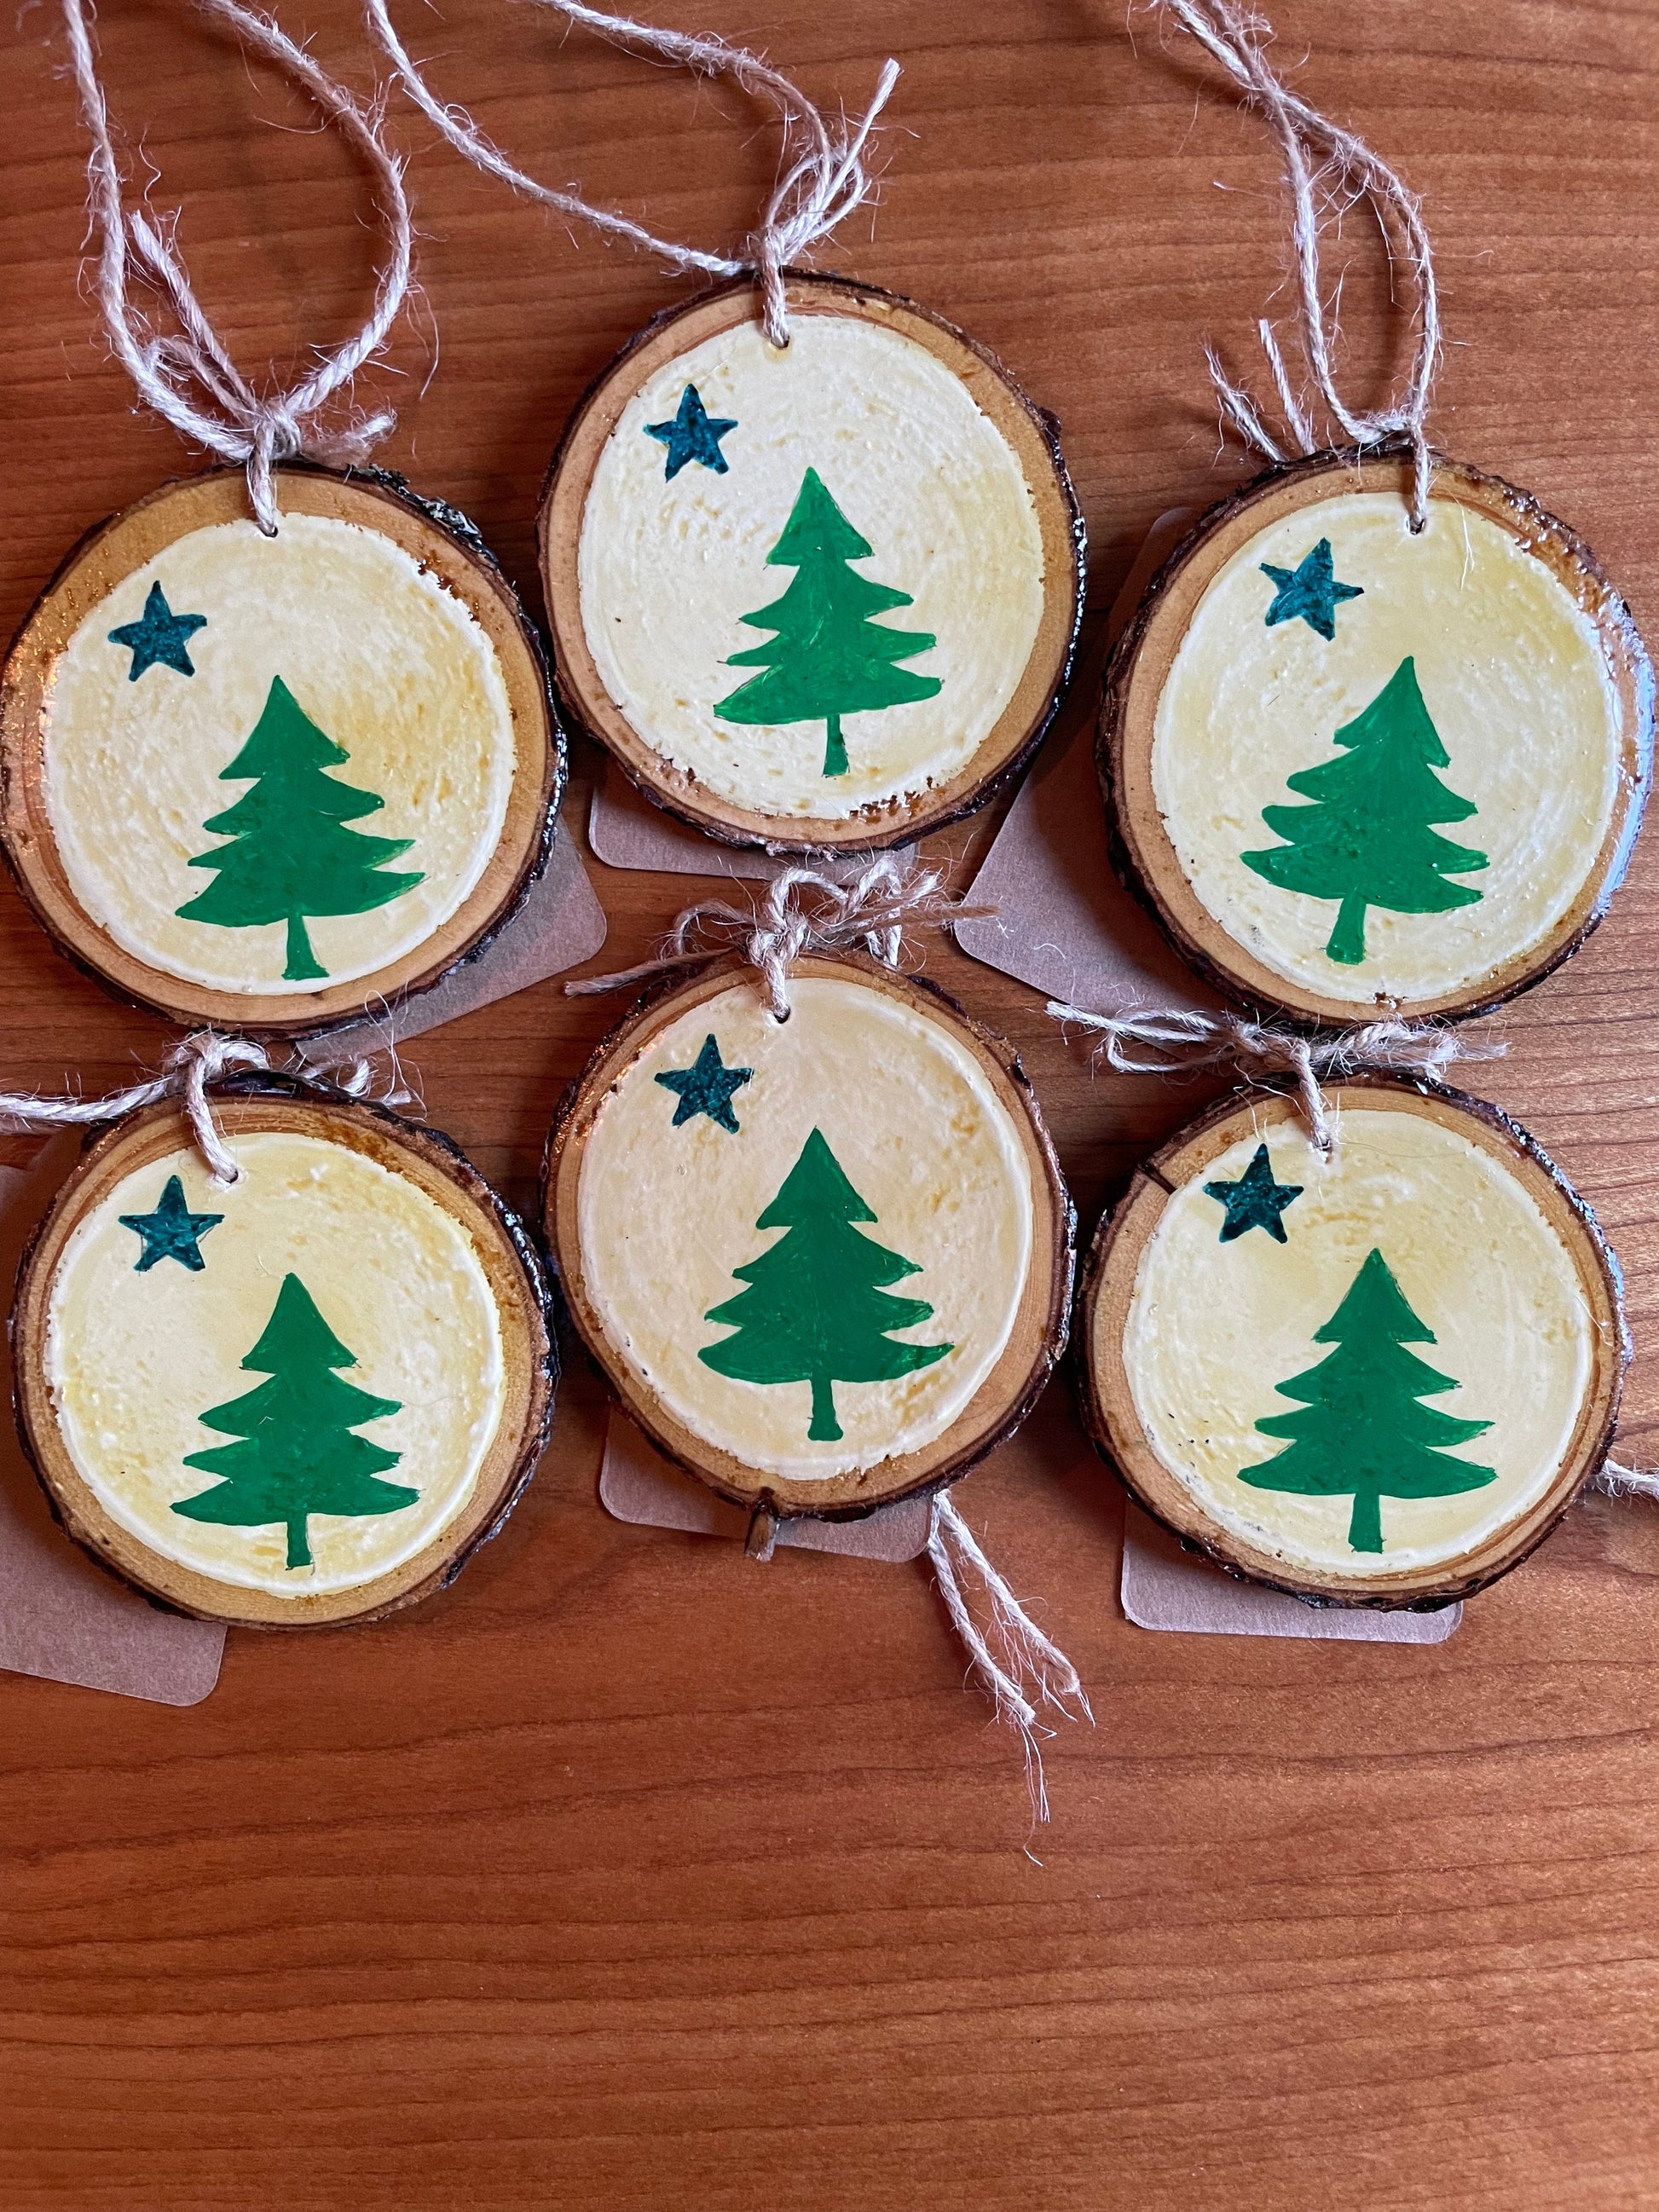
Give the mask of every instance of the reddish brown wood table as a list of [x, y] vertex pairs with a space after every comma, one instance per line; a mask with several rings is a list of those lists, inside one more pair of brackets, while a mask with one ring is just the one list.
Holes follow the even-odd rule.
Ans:
[[[543, 1468], [508, 1528], [447, 1597], [378, 1629], [230, 1641], [218, 1692], [185, 1712], [0, 1677], [1, 2207], [109, 2212], [562, 2208], [1092, 2212], [1613, 2212], [1658, 2201], [1659, 1511], [1592, 1502], [1432, 1650], [1146, 1634], [1115, 1603], [1120, 1493], [1085, 1449], [1064, 1384], [960, 1502], [1082, 1670], [1098, 1718], [1049, 1747], [1054, 1824], [1032, 1844], [1013, 1746], [988, 1724], [924, 1572], [790, 1552], [760, 1568], [723, 1544], [614, 1524], [595, 1500], [604, 1395], [574, 1355]], [[1244, 350], [1268, 296], [1288, 313], [1277, 171], [1265, 134], [1145, 17], [1047, 0], [776, 5], [716, 21], [675, 0], [673, 21], [752, 37], [824, 100], [861, 106], [884, 52], [902, 61], [879, 206], [826, 258], [960, 319], [1059, 415], [1092, 537], [1091, 600], [1104, 607], [1152, 517], [1242, 480], [1216, 439], [1202, 343]], [[1384, 9], [1284, 0], [1281, 46], [1309, 95], [1367, 133], [1426, 197], [1450, 337], [1434, 423], [1443, 444], [1528, 486], [1589, 537], [1644, 622], [1659, 617], [1659, 496], [1651, 448], [1659, 349], [1659, 4], [1401, 0]], [[392, 105], [418, 205], [424, 303], [370, 387], [402, 413], [384, 458], [475, 515], [533, 603], [532, 509], [566, 413], [620, 342], [684, 287], [506, 197]], [[157, 163], [198, 283], [245, 368], [287, 363], [361, 314], [373, 248], [362, 175], [283, 88], [162, 0], [108, 0], [100, 24], [112, 107]], [[82, 143], [52, 9], [7, 15], [0, 75], [8, 185], [0, 216], [0, 615], [9, 633], [76, 535], [186, 463], [172, 434], [137, 416], [80, 286]], [[484, 0], [404, 21], [440, 88], [544, 173], [713, 245], [750, 222], [773, 149], [749, 107]], [[1652, 827], [1612, 918], [1577, 960], [1503, 1017], [1510, 1052], [1474, 1084], [1524, 1119], [1599, 1209], [1627, 1269], [1636, 1348], [1625, 1437], [1639, 1458], [1658, 1427], [1659, 851]], [[615, 1011], [549, 984], [422, 1039], [410, 1050], [431, 1115], [523, 1206], [556, 1101]], [[927, 969], [1021, 1044], [1086, 1222], [1204, 1089], [1091, 1073], [1025, 988], [936, 946]], [[57, 957], [9, 884], [0, 888], [0, 1083], [111, 1087], [166, 1041]], [[595, 868], [615, 964], [638, 958], [696, 883]], [[1346, 316], [1374, 392], [1390, 356], [1366, 216], [1352, 215]], [[373, 72], [350, 0], [317, 0], [287, 20], [359, 87]], [[579, 747], [569, 819], [580, 823], [594, 760]], [[949, 836], [965, 876], [993, 822]]]

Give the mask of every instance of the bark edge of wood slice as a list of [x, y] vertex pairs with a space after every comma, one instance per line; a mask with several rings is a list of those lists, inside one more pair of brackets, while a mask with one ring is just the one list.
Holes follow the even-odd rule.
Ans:
[[1464, 1018], [1488, 1012], [1538, 982], [1573, 955], [1602, 919], [1627, 870], [1651, 782], [1654, 743], [1654, 677], [1635, 619], [1590, 548], [1531, 495], [1498, 477], [1436, 453], [1430, 498], [1464, 501], [1525, 544], [1574, 599], [1598, 631], [1607, 675], [1620, 702], [1623, 755], [1618, 798], [1597, 860], [1575, 902], [1540, 944], [1498, 966], [1476, 984], [1425, 998], [1355, 1002], [1307, 990], [1257, 959], [1207, 911], [1185, 876], [1152, 789], [1153, 722], [1176, 654], [1204, 591], [1231, 556], [1273, 520], [1319, 502], [1339, 477], [1346, 489], [1408, 492], [1413, 465], [1409, 450], [1395, 446], [1332, 449], [1273, 467], [1201, 514], [1157, 569], [1107, 661], [1097, 728], [1097, 761], [1115, 863], [1130, 889], [1153, 913], [1183, 957], [1231, 1000], [1307, 1027], [1352, 1027], [1381, 1018]]
[[76, 1468], [64, 1443], [40, 1356], [57, 1267], [76, 1224], [123, 1176], [191, 1141], [183, 1111], [173, 1101], [140, 1109], [93, 1139], [32, 1237], [21, 1262], [10, 1317], [15, 1417], [22, 1445], [59, 1526], [103, 1565], [149, 1596], [187, 1614], [241, 1627], [299, 1630], [374, 1621], [447, 1589], [477, 1550], [501, 1530], [532, 1475], [550, 1429], [558, 1373], [544, 1266], [523, 1224], [445, 1133], [412, 1123], [386, 1107], [352, 1100], [317, 1083], [263, 1074], [234, 1078], [207, 1091], [216, 1122], [233, 1145], [238, 1134], [273, 1129], [323, 1135], [410, 1179], [469, 1233], [500, 1317], [506, 1393], [500, 1420], [465, 1507], [414, 1557], [367, 1583], [311, 1597], [279, 1598], [228, 1583], [166, 1558], [117, 1523]]
[[[1620, 1270], [1594, 1214], [1536, 1141], [1501, 1109], [1443, 1084], [1362, 1073], [1323, 1087], [1338, 1112], [1346, 1101], [1358, 1109], [1389, 1103], [1441, 1121], [1501, 1159], [1535, 1203], [1571, 1255], [1595, 1334], [1593, 1370], [1569, 1444], [1546, 1491], [1463, 1559], [1364, 1577], [1296, 1565], [1221, 1526], [1158, 1455], [1136, 1412], [1123, 1355], [1124, 1334], [1143, 1253], [1170, 1200], [1241, 1137], [1302, 1122], [1293, 1087], [1283, 1078], [1231, 1093], [1182, 1128], [1137, 1169], [1124, 1196], [1102, 1216], [1083, 1260], [1073, 1336], [1079, 1407], [1089, 1440], [1139, 1504], [1184, 1544], [1229, 1574], [1318, 1605], [1379, 1610], [1437, 1610], [1484, 1589], [1522, 1562], [1543, 1541], [1605, 1460], [1613, 1443], [1624, 1376], [1631, 1358]], [[1263, 1411], [1275, 1407], [1275, 1379], [1263, 1377]], [[1309, 1350], [1310, 1366], [1325, 1356], [1316, 1344]]]
[[357, 522], [389, 538], [466, 605], [495, 647], [507, 695], [517, 753], [513, 790], [494, 854], [461, 905], [423, 940], [375, 973], [311, 993], [256, 994], [222, 989], [172, 975], [119, 945], [90, 917], [68, 880], [45, 799], [45, 713], [58, 655], [93, 606], [169, 545], [195, 530], [248, 516], [245, 471], [225, 468], [171, 480], [88, 532], [64, 558], [18, 629], [0, 677], [0, 846], [24, 899], [63, 955], [118, 998], [187, 1027], [209, 1024], [258, 1038], [313, 1036], [348, 1025], [385, 1002], [393, 1010], [483, 952], [519, 911], [549, 859], [566, 775], [565, 743], [543, 647], [514, 591], [473, 523], [449, 503], [418, 495], [396, 473], [372, 467], [342, 471], [295, 460], [275, 471], [280, 509]]
[[1034, 403], [992, 352], [944, 318], [903, 295], [849, 279], [791, 270], [786, 279], [790, 313], [859, 315], [901, 330], [957, 372], [975, 377], [975, 396], [1018, 456], [1038, 517], [1046, 574], [1052, 580], [1036, 637], [1015, 696], [969, 763], [946, 783], [909, 799], [869, 804], [848, 817], [770, 815], [720, 797], [641, 738], [604, 687], [585, 633], [577, 563], [583, 513], [599, 456], [634, 392], [660, 367], [704, 338], [758, 316], [758, 288], [753, 278], [738, 277], [657, 314], [621, 351], [579, 401], [550, 465], [538, 514], [539, 561], [554, 647], [555, 678], [566, 714], [609, 752], [638, 789], [669, 816], [723, 842], [790, 855], [832, 849], [875, 852], [908, 843], [979, 810], [1019, 775], [1051, 725], [1070, 680], [1084, 607], [1087, 556], [1083, 518], [1060, 449], [1057, 420]]
[[651, 991], [610, 1031], [566, 1095], [550, 1133], [542, 1171], [542, 1231], [573, 1325], [629, 1416], [665, 1457], [726, 1499], [774, 1518], [856, 1519], [905, 1498], [939, 1491], [967, 1473], [1020, 1427], [1063, 1355], [1068, 1331], [1075, 1263], [1075, 1212], [1033, 1090], [1012, 1045], [975, 1020], [950, 994], [922, 976], [904, 975], [862, 954], [802, 957], [791, 975], [849, 977], [891, 993], [944, 1026], [971, 1054], [1020, 1134], [1032, 1181], [1033, 1237], [1026, 1281], [1008, 1341], [974, 1396], [945, 1431], [922, 1449], [866, 1470], [817, 1480], [799, 1480], [756, 1469], [701, 1437], [652, 1397], [611, 1339], [585, 1288], [576, 1209], [583, 1146], [600, 1105], [629, 1066], [668, 1024], [743, 976], [746, 964], [737, 956], [719, 956], [689, 978], [683, 970]]

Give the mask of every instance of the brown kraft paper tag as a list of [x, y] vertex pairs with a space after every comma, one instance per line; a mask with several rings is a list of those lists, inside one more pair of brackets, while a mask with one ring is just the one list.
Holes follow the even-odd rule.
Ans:
[[371, 1019], [301, 1043], [300, 1050], [311, 1066], [325, 1070], [363, 1059], [552, 977], [591, 958], [605, 942], [607, 921], [567, 826], [561, 821], [546, 868], [509, 924], [482, 954], [385, 1019]]
[[[762, 851], [728, 846], [673, 819], [634, 787], [616, 767], [607, 764], [593, 791], [588, 817], [588, 845], [597, 860], [619, 869], [772, 881], [788, 866], [808, 866], [839, 882], [855, 878], [870, 862], [871, 854], [826, 854], [810, 860], [775, 858]], [[893, 856], [906, 877], [915, 865], [915, 848], [904, 848]]]
[[[726, 1538], [743, 1543], [748, 1536], [750, 1516], [745, 1509], [723, 1498], [659, 1455], [641, 1431], [617, 1408], [610, 1415], [599, 1480], [600, 1501], [614, 1518], [629, 1523]], [[904, 1500], [856, 1521], [835, 1522], [804, 1518], [785, 1519], [776, 1525], [775, 1544], [895, 1563], [915, 1559], [926, 1549], [931, 1522], [931, 1498]]]

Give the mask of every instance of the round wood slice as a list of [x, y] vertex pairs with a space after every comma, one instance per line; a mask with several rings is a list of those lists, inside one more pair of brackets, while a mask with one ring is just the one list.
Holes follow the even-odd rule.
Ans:
[[1654, 682], [1632, 617], [1586, 546], [1527, 495], [1462, 464], [1436, 458], [1426, 530], [1409, 529], [1409, 456], [1350, 449], [1277, 469], [1204, 516], [1155, 577], [1108, 668], [1100, 732], [1099, 764], [1121, 860], [1185, 956], [1236, 999], [1304, 1024], [1346, 1025], [1385, 1015], [1462, 1017], [1485, 1010], [1532, 984], [1572, 953], [1601, 916], [1627, 865], [1651, 775]]
[[1231, 1572], [1322, 1603], [1389, 1608], [1437, 1607], [1481, 1589], [1528, 1556], [1606, 1458], [1628, 1356], [1620, 1275], [1592, 1215], [1531, 1138], [1493, 1107], [1443, 1087], [1364, 1075], [1328, 1088], [1339, 1134], [1328, 1163], [1314, 1149], [1292, 1097], [1260, 1089], [1233, 1095], [1182, 1131], [1139, 1170], [1124, 1200], [1098, 1229], [1085, 1263], [1078, 1328], [1083, 1414], [1092, 1438], [1146, 1509]]
[[[297, 463], [276, 473], [283, 527], [267, 540], [251, 520], [244, 473], [229, 469], [168, 484], [88, 535], [52, 581], [13, 644], [0, 696], [1, 836], [23, 894], [62, 949], [117, 994], [186, 1025], [213, 1024], [256, 1036], [316, 1034], [434, 985], [509, 920], [546, 860], [565, 757], [541, 653], [511, 587], [465, 519], [380, 471], [341, 474]], [[295, 921], [291, 854], [306, 863]]]
[[656, 319], [599, 380], [575, 414], [554, 460], [541, 511], [541, 555], [560, 685], [568, 708], [665, 811], [720, 839], [778, 850], [892, 848], [969, 812], [1016, 772], [1047, 728], [1068, 673], [1082, 606], [1084, 531], [1050, 417], [1035, 407], [991, 356], [949, 324], [906, 299], [841, 279], [794, 275], [787, 281], [792, 343], [773, 349], [760, 328], [758, 289], [745, 278]]
[[975, 1023], [945, 994], [862, 957], [810, 957], [791, 969], [789, 1018], [774, 1020], [752, 969], [728, 958], [659, 991], [612, 1031], [574, 1090], [549, 1140], [544, 1222], [573, 1320], [629, 1413], [663, 1452], [725, 1497], [773, 1516], [848, 1517], [953, 1480], [1012, 1433], [1036, 1399], [1064, 1346], [1073, 1265], [1073, 1212], [1033, 1095], [1012, 1048]]
[[519, 1223], [448, 1139], [381, 1109], [263, 1077], [212, 1090], [213, 1113], [243, 1171], [235, 1187], [216, 1188], [172, 1102], [129, 1115], [91, 1147], [55, 1201], [22, 1265], [11, 1320], [20, 1432], [58, 1519], [98, 1559], [145, 1591], [197, 1616], [258, 1627], [306, 1627], [371, 1619], [443, 1589], [511, 1510], [546, 1440], [556, 1374], [541, 1267]]

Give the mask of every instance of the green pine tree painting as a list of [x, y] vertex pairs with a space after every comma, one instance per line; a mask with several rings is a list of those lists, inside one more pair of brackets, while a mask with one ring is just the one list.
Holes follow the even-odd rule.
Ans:
[[893, 1380], [943, 1358], [953, 1346], [893, 1343], [889, 1333], [927, 1321], [933, 1309], [922, 1300], [891, 1296], [878, 1287], [919, 1272], [918, 1265], [877, 1244], [851, 1224], [878, 1218], [853, 1188], [820, 1131], [814, 1129], [787, 1178], [755, 1225], [790, 1232], [757, 1259], [732, 1271], [750, 1286], [704, 1316], [739, 1333], [700, 1352], [702, 1361], [726, 1376], [761, 1384], [811, 1383], [810, 1440], [836, 1441], [843, 1433], [836, 1417], [833, 1383]]
[[1368, 905], [1413, 915], [1443, 911], [1475, 902], [1483, 894], [1446, 877], [1485, 868], [1486, 855], [1441, 836], [1430, 824], [1462, 821], [1478, 811], [1474, 804], [1449, 790], [1432, 771], [1450, 763], [1422, 697], [1412, 656], [1407, 656], [1371, 704], [1334, 736], [1345, 755], [1287, 777], [1288, 787], [1316, 803], [1310, 806], [1271, 805], [1262, 810], [1266, 825], [1286, 843], [1242, 854], [1244, 864], [1279, 888], [1340, 902], [1326, 952], [1333, 962], [1354, 966], [1366, 957], [1365, 919]]
[[1315, 1340], [1338, 1347], [1315, 1367], [1275, 1386], [1280, 1395], [1301, 1402], [1297, 1410], [1262, 1418], [1254, 1425], [1266, 1435], [1292, 1439], [1287, 1449], [1260, 1466], [1240, 1471], [1240, 1480], [1255, 1488], [1316, 1496], [1353, 1495], [1348, 1542], [1355, 1552], [1378, 1553], [1383, 1549], [1379, 1499], [1445, 1496], [1483, 1487], [1495, 1480], [1494, 1470], [1445, 1456], [1445, 1449], [1485, 1432], [1492, 1422], [1455, 1418], [1418, 1401], [1460, 1387], [1402, 1346], [1409, 1343], [1434, 1344], [1436, 1336], [1415, 1315], [1379, 1250], [1373, 1248], [1331, 1320], [1316, 1332]]
[[286, 979], [318, 979], [328, 971], [316, 962], [304, 918], [364, 912], [389, 902], [423, 880], [421, 872], [383, 873], [382, 865], [410, 848], [412, 840], [368, 836], [343, 825], [382, 808], [382, 798], [342, 783], [325, 771], [349, 757], [308, 719], [280, 677], [273, 679], [263, 713], [246, 744], [221, 775], [221, 780], [252, 780], [253, 787], [228, 809], [207, 819], [203, 827], [233, 841], [191, 859], [190, 866], [219, 871], [211, 886], [177, 910], [181, 917], [234, 928], [286, 923]]
[[726, 720], [750, 725], [823, 720], [826, 723], [825, 776], [848, 772], [842, 716], [931, 698], [942, 689], [941, 679], [896, 666], [935, 646], [934, 635], [892, 629], [869, 618], [878, 613], [913, 604], [911, 595], [860, 576], [847, 564], [871, 557], [873, 549], [848, 520], [813, 469], [807, 468], [792, 514], [767, 561], [798, 571], [781, 599], [741, 618], [747, 624], [776, 633], [770, 641], [732, 655], [728, 665], [765, 670], [716, 704], [714, 712]]
[[312, 1513], [355, 1516], [390, 1513], [417, 1502], [418, 1491], [380, 1480], [402, 1456], [351, 1432], [357, 1425], [397, 1413], [401, 1402], [370, 1395], [340, 1379], [331, 1370], [356, 1365], [356, 1358], [330, 1330], [298, 1275], [286, 1274], [268, 1324], [241, 1366], [271, 1378], [242, 1396], [201, 1413], [202, 1425], [241, 1440], [186, 1456], [183, 1463], [225, 1478], [215, 1486], [173, 1504], [172, 1510], [198, 1522], [235, 1526], [286, 1525], [288, 1568], [312, 1564], [307, 1522]]

